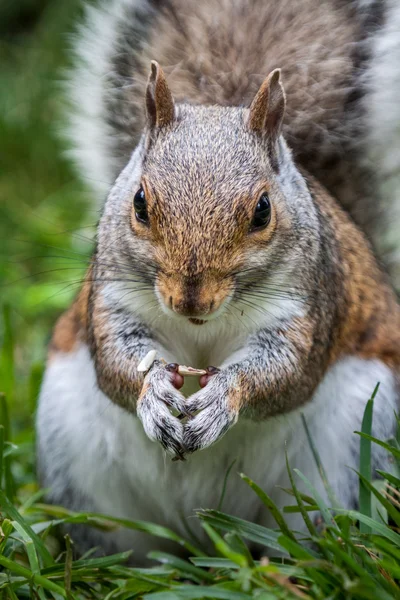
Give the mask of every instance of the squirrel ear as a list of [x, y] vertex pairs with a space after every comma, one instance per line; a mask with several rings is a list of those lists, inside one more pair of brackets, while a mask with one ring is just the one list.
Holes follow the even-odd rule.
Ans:
[[148, 81], [146, 91], [146, 108], [148, 121], [151, 128], [156, 127], [163, 127], [173, 122], [175, 114], [174, 101], [170, 90], [167, 84], [164, 72], [156, 61], [151, 61], [151, 72]]
[[250, 107], [248, 122], [249, 128], [253, 131], [267, 136], [271, 144], [271, 151], [275, 150], [277, 139], [278, 139], [285, 110], [285, 95], [281, 80], [281, 69], [275, 69], [266, 78], [259, 89]]

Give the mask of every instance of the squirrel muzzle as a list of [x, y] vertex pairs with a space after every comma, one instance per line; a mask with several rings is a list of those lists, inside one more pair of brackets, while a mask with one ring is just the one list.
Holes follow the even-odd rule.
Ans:
[[158, 277], [156, 286], [157, 290], [157, 295], [161, 303], [170, 311], [182, 316], [187, 317], [191, 322], [202, 321], [204, 317], [206, 321], [211, 317], [215, 317], [229, 301], [233, 287], [233, 283], [227, 278], [222, 278], [212, 277], [205, 275], [188, 276], [178, 275], [165, 275], [163, 274]]

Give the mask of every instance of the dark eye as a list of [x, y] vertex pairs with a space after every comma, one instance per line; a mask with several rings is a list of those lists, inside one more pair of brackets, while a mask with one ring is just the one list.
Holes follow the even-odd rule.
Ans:
[[145, 223], [143, 224], [148, 224], [148, 220], [147, 205], [145, 194], [143, 187], [141, 186], [134, 196], [133, 204], [135, 212], [136, 219], [140, 222]]
[[268, 195], [265, 191], [260, 197], [257, 205], [255, 211], [253, 219], [251, 226], [251, 231], [257, 230], [261, 229], [265, 227], [269, 224], [271, 217], [271, 204]]

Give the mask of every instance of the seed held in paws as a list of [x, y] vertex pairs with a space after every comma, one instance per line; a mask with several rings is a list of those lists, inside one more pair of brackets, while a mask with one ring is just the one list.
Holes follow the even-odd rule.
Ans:
[[179, 374], [183, 376], [188, 376], [199, 377], [203, 376], [207, 374], [207, 371], [203, 369], [197, 369], [184, 365], [179, 365], [178, 370]]

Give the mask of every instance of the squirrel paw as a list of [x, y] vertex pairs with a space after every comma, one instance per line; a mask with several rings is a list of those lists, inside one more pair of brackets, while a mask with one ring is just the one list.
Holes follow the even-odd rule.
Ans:
[[173, 386], [174, 373], [170, 372], [160, 361], [156, 361], [145, 378], [142, 390], [137, 403], [137, 414], [147, 435], [151, 440], [160, 442], [165, 450], [177, 457], [183, 459], [183, 425], [179, 419], [171, 413], [170, 409], [174, 409], [180, 413], [186, 414], [185, 397]]
[[201, 411], [185, 424], [183, 444], [185, 452], [190, 453], [208, 447], [220, 439], [237, 420], [239, 415], [238, 404], [235, 400], [237, 396], [236, 390], [232, 391], [224, 371], [220, 371], [211, 378], [203, 389], [191, 396], [186, 402], [186, 410], [191, 414]]

